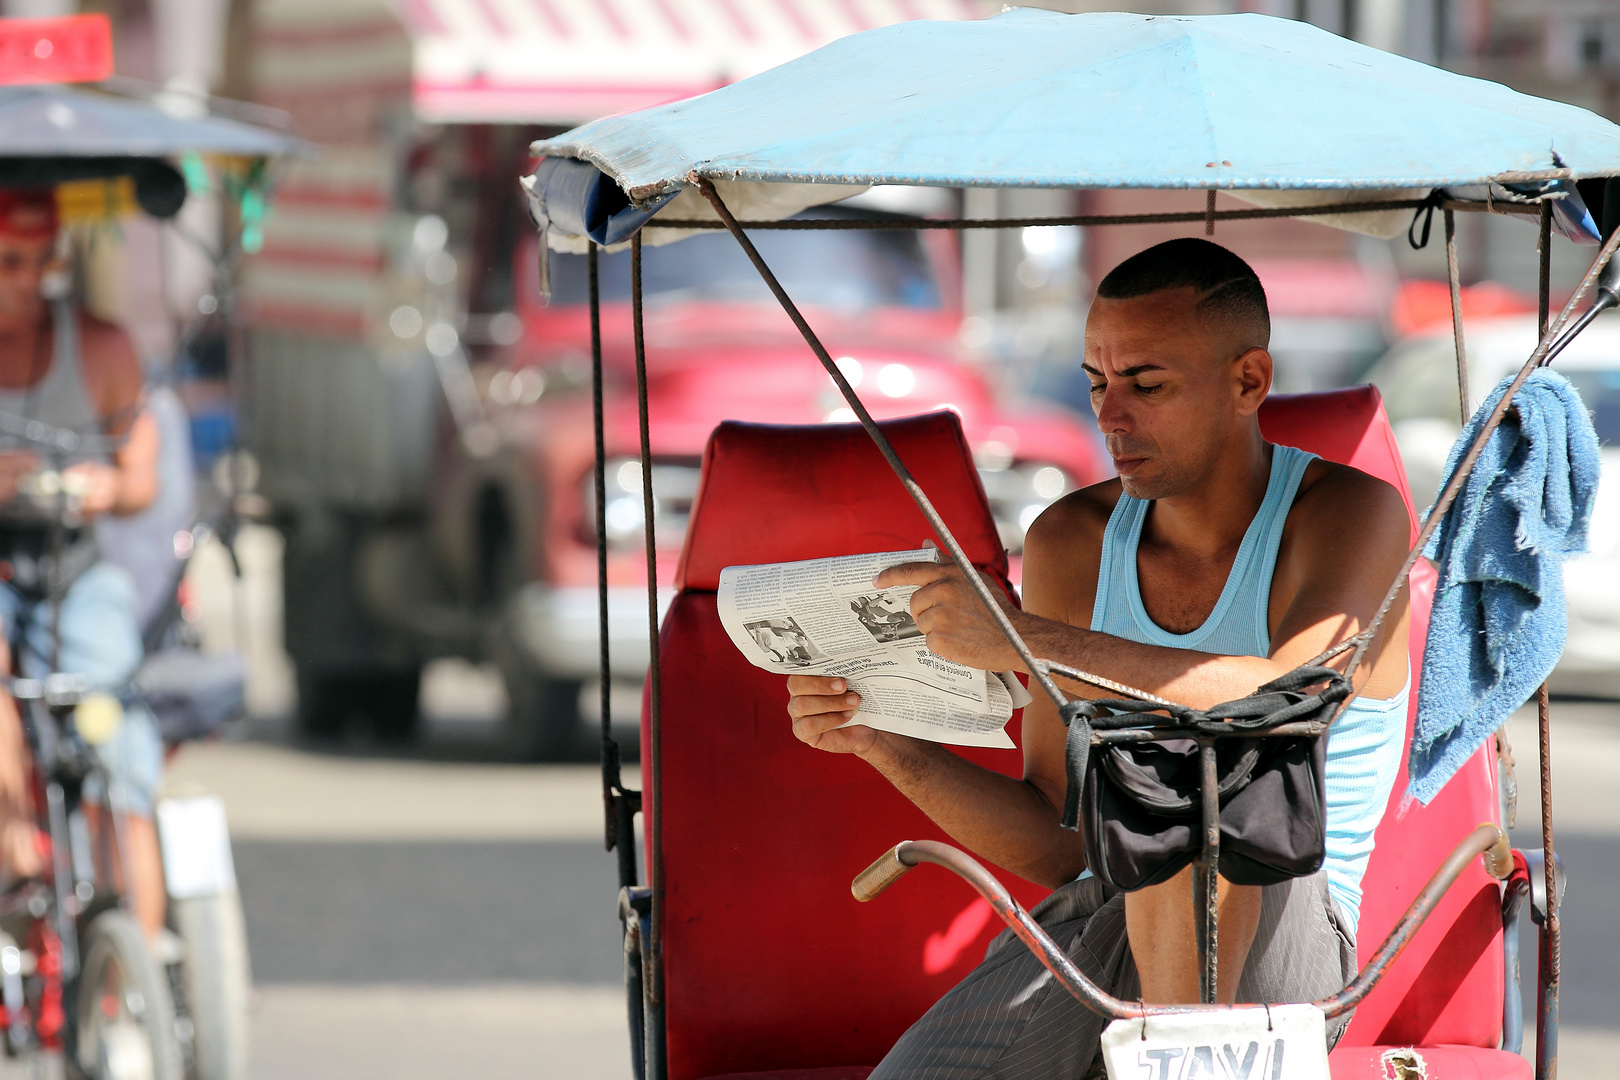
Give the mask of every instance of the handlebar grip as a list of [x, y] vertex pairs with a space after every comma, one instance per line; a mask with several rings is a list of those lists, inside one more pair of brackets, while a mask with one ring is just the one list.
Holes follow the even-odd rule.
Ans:
[[911, 841], [904, 841], [884, 854], [857, 875], [851, 883], [851, 892], [856, 900], [864, 903], [873, 899], [913, 868], [901, 860], [901, 852]]
[[1494, 844], [1482, 853], [1485, 871], [1492, 877], [1498, 880], [1505, 880], [1512, 874], [1514, 866], [1511, 847], [1505, 831], [1491, 823], [1484, 823], [1485, 826], [1495, 829], [1497, 835]]

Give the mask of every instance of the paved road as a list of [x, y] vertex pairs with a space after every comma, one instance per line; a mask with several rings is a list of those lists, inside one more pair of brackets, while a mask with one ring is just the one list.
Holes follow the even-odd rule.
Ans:
[[324, 843], [251, 840], [236, 843], [235, 852], [258, 980], [263, 983], [384, 984], [474, 985], [482, 982], [611, 985], [621, 979], [614, 865], [599, 843], [584, 841], [339, 841]]
[[257, 990], [254, 1080], [412, 1080], [417, 1077], [576, 1077], [582, 1080], [627, 1080], [630, 1074], [615, 903], [617, 887], [613, 858], [601, 849], [597, 773], [593, 767], [517, 766], [490, 760], [491, 726], [460, 722], [430, 725], [430, 745], [409, 757], [390, 757], [376, 747], [316, 748], [292, 746], [274, 725], [262, 725], [245, 741], [187, 748], [171, 770], [172, 787], [211, 789], [225, 797], [247, 921]]

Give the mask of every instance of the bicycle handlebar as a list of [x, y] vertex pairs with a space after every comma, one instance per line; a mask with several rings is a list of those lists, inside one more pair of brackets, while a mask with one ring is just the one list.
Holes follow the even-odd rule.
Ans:
[[[1095, 1013], [1113, 1019], [1228, 1009], [1234, 1007], [1209, 1004], [1147, 1004], [1119, 999], [1101, 988], [1082, 972], [987, 869], [966, 853], [950, 845], [934, 841], [904, 841], [856, 875], [850, 888], [857, 901], [869, 902], [919, 863], [932, 863], [950, 869], [972, 885], [1066, 991]], [[1486, 871], [1494, 878], [1505, 879], [1512, 871], [1513, 861], [1506, 833], [1496, 824], [1484, 823], [1475, 828], [1445, 859], [1361, 972], [1340, 992], [1313, 1003], [1330, 1018], [1351, 1010], [1364, 999], [1392, 965], [1456, 879], [1476, 856], [1483, 856]]]

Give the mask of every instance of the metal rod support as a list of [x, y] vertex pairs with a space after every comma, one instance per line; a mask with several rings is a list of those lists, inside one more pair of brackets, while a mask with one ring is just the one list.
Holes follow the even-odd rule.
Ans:
[[[806, 320], [709, 181], [695, 174], [689, 178], [709, 201], [813, 351], [870, 437], [938, 536], [945, 549], [1030, 674], [1032, 679], [1059, 709], [1068, 700], [1024, 642], [936, 509], [911, 474]], [[633, 239], [633, 252], [639, 249], [639, 239]]]
[[1202, 849], [1193, 873], [1195, 935], [1201, 1002], [1215, 1003], [1218, 992], [1218, 871], [1220, 831], [1219, 784], [1214, 739], [1205, 739], [1200, 742], [1202, 833]]
[[1547, 686], [1544, 682], [1537, 692], [1541, 802], [1541, 822], [1546, 898], [1546, 916], [1540, 929], [1538, 955], [1538, 974], [1536, 1072], [1536, 1080], [1556, 1080], [1561, 970], [1561, 935], [1557, 881], [1557, 861], [1554, 846], [1551, 756], [1550, 703]]
[[[744, 229], [786, 231], [809, 230], [865, 231], [1010, 229], [1037, 226], [1074, 226], [1083, 227], [1208, 222], [1208, 210], [1200, 211], [1105, 215], [1074, 215], [1007, 218], [908, 219], [801, 218], [740, 221]], [[1367, 201], [1309, 206], [1215, 211], [1214, 221], [1296, 218], [1394, 210], [1411, 210], [1431, 204], [1425, 199]], [[1463, 213], [1490, 213], [1534, 216], [1540, 212], [1536, 203], [1495, 202], [1492, 206], [1462, 200], [1444, 199], [1433, 205]], [[655, 217], [647, 227], [698, 230], [715, 230], [729, 228], [723, 221], [700, 219], [664, 219]]]
[[1443, 211], [1449, 289], [1450, 295], [1459, 392], [1459, 403], [1461, 422], [1466, 426], [1472, 410], [1470, 398], [1462, 312], [1460, 269], [1456, 242], [1455, 212], [1448, 208]]
[[[1545, 682], [1537, 690], [1537, 699], [1541, 795], [1541, 819], [1547, 912], [1540, 934], [1538, 956], [1538, 989], [1536, 1071], [1537, 1080], [1556, 1080], [1561, 955], [1561, 938], [1556, 885], [1556, 859], [1553, 836], [1550, 707], [1548, 687]], [[1539, 224], [1539, 270], [1538, 329], [1546, 337], [1550, 298], [1551, 205], [1543, 205]]]
[[[649, 647], [649, 746], [652, 810], [647, 827], [652, 911], [643, 974], [647, 999], [654, 1006], [661, 1004], [663, 986], [661, 960], [663, 882], [661, 835], [661, 694], [655, 500], [653, 493], [643, 311], [641, 234], [637, 232], [631, 239], [631, 292], [632, 326], [635, 360], [647, 582]], [[649, 1076], [661, 1076], [648, 1060]]]

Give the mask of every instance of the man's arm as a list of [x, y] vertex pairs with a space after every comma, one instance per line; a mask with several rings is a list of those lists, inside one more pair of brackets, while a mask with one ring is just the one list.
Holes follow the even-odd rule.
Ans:
[[1030, 881], [1055, 888], [1076, 877], [1085, 865], [1078, 835], [1058, 828], [1062, 794], [1060, 756], [1057, 787], [1050, 778], [1028, 775], [1022, 781], [975, 765], [938, 744], [859, 726], [842, 728], [858, 703], [858, 696], [846, 693], [845, 680], [791, 675], [788, 680], [794, 734], [807, 744], [826, 751], [856, 754], [875, 768], [958, 843], [991, 862]]
[[127, 334], [117, 327], [86, 316], [82, 321], [83, 367], [87, 389], [92, 396], [108, 435], [126, 436], [110, 465], [89, 461], [71, 467], [67, 472], [80, 478], [85, 489], [81, 501], [82, 512], [90, 517], [106, 513], [125, 515], [136, 513], [148, 506], [157, 493], [157, 461], [160, 438], [155, 420], [142, 405], [142, 376], [139, 362]]
[[[1072, 553], [1076, 540], [1066, 512], [1044, 514], [1025, 539], [1026, 610], [1007, 612], [1034, 655], [1096, 673], [1199, 709], [1244, 696], [1367, 626], [1407, 551], [1409, 523], [1402, 498], [1387, 484], [1343, 466], [1329, 466], [1309, 490], [1301, 493], [1290, 516], [1272, 585], [1273, 649], [1268, 657], [1225, 656], [1137, 643], [1074, 625], [1089, 620], [1089, 611], [1049, 615], [1030, 602], [1029, 589], [1039, 574], [1051, 575], [1059, 589], [1077, 596], [1079, 589], [1062, 567], [1077, 563]], [[886, 570], [878, 579], [879, 586], [919, 585], [911, 600], [913, 615], [934, 652], [960, 663], [996, 671], [1023, 666], [953, 566], [913, 563]], [[1356, 686], [1383, 697], [1400, 690], [1405, 664], [1377, 665], [1382, 641], [1405, 641], [1405, 602], [1402, 596], [1370, 660], [1357, 672]], [[1075, 684], [1086, 696], [1111, 696], [1095, 687]], [[1095, 564], [1087, 567], [1094, 583]]]

